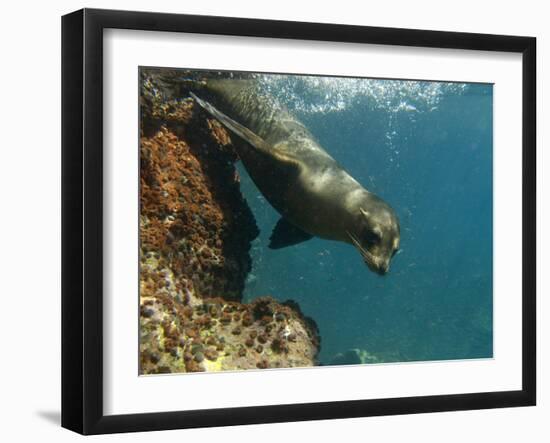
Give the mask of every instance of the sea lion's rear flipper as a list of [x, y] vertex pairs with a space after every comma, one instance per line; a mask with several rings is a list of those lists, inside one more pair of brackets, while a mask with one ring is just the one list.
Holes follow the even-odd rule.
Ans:
[[273, 230], [270, 240], [269, 249], [278, 249], [297, 244], [308, 240], [312, 238], [312, 235], [303, 231], [299, 228], [289, 222], [284, 218], [280, 218]]
[[192, 92], [189, 93], [195, 101], [204, 109], [215, 118], [218, 120], [228, 129], [250, 144], [257, 151], [265, 155], [276, 159], [278, 163], [288, 164], [294, 167], [299, 167], [299, 163], [294, 160], [290, 155], [280, 152], [275, 149], [261, 137], [256, 134], [252, 131], [229, 117], [208, 102], [198, 97]]

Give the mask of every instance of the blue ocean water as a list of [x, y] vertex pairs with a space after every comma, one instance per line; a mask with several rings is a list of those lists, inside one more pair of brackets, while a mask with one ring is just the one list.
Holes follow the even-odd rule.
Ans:
[[265, 76], [264, 87], [295, 114], [310, 130], [322, 145], [353, 177], [392, 206], [401, 221], [401, 251], [394, 257], [389, 273], [382, 277], [368, 270], [357, 251], [350, 245], [316, 238], [298, 245], [279, 250], [268, 249], [269, 237], [279, 216], [257, 189], [241, 165], [240, 169], [242, 190], [254, 214], [261, 234], [252, 244], [253, 267], [246, 284], [244, 302], [263, 295], [271, 295], [280, 300], [292, 299], [298, 302], [303, 312], [317, 322], [321, 336], [320, 364], [333, 364], [334, 357], [351, 349], [363, 350], [380, 362], [442, 360], [493, 357], [492, 302], [492, 155], [493, 85], [387, 80], [285, 76]]

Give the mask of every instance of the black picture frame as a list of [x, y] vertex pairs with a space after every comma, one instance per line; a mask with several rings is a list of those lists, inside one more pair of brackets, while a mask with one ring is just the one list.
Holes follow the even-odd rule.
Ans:
[[[536, 38], [524, 37], [401, 29], [204, 16], [84, 9], [64, 16], [62, 20], [62, 426], [83, 434], [94, 434], [341, 418], [535, 405], [536, 401], [536, 78]], [[522, 90], [523, 225], [522, 312], [522, 389], [515, 391], [467, 393], [463, 394], [263, 406], [106, 416], [103, 412], [103, 342], [102, 335], [103, 313], [102, 276], [103, 256], [103, 150], [102, 146], [103, 124], [103, 31], [107, 28], [310, 40], [506, 52], [522, 54], [523, 79]]]

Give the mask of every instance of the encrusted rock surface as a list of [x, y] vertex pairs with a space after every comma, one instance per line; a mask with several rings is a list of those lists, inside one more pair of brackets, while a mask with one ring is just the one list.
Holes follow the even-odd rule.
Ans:
[[220, 298], [212, 298], [202, 301], [192, 296], [187, 306], [167, 296], [153, 295], [142, 297], [141, 308], [141, 367], [142, 373], [187, 372], [310, 366], [314, 364], [319, 343], [315, 326], [292, 305], [280, 304], [270, 297], [262, 297], [249, 304], [227, 301]]
[[294, 302], [280, 303], [269, 297], [262, 297], [249, 304], [240, 303], [245, 280], [251, 266], [250, 243], [259, 234], [254, 218], [240, 191], [239, 178], [234, 166], [237, 159], [228, 134], [215, 120], [208, 120], [189, 98], [176, 97], [163, 82], [163, 75], [154, 70], [141, 70], [140, 207], [140, 370], [142, 374], [307, 366], [315, 365], [319, 346], [318, 331], [313, 321], [303, 316]]

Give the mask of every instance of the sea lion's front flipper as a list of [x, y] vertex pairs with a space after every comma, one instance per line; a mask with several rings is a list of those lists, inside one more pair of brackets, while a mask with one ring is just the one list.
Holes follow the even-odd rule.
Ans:
[[303, 231], [299, 228], [289, 222], [284, 218], [280, 218], [273, 230], [270, 240], [269, 249], [278, 249], [297, 244], [308, 240], [312, 238], [312, 235]]
[[198, 97], [192, 92], [189, 93], [195, 101], [204, 109], [215, 118], [221, 122], [225, 127], [247, 142], [260, 153], [274, 158], [281, 163], [286, 163], [299, 168], [299, 163], [295, 161], [292, 157], [285, 153], [280, 152], [276, 150], [262, 138], [249, 129], [234, 120], [216, 108], [208, 102]]

